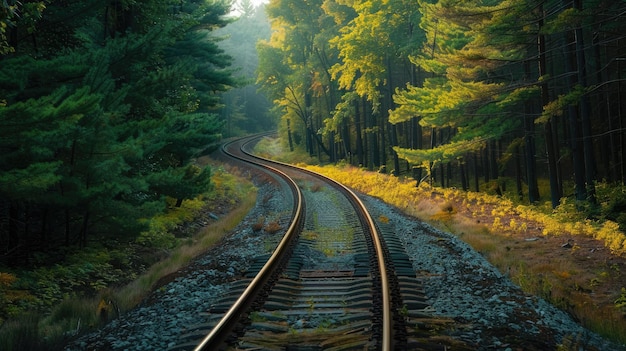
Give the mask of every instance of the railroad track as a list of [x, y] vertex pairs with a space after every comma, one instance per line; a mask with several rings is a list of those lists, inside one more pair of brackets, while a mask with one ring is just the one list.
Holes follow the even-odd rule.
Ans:
[[231, 287], [230, 293], [215, 303], [207, 315], [207, 322], [189, 329], [179, 344], [169, 350], [370, 350], [443, 349], [439, 343], [429, 341], [428, 321], [430, 317], [421, 285], [401, 244], [383, 218], [373, 219], [358, 196], [346, 187], [318, 174], [288, 165], [274, 162], [254, 156], [248, 150], [257, 139], [249, 138], [224, 145], [223, 152], [240, 161], [253, 164], [281, 179], [293, 195], [293, 208], [288, 227], [272, 254], [259, 256], [251, 264], [244, 277]]

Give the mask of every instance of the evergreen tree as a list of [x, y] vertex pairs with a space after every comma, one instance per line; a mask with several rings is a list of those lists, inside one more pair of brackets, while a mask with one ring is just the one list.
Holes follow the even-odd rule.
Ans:
[[[166, 2], [150, 1], [138, 5], [133, 2], [94, 2], [48, 4], [40, 20], [33, 24], [33, 44], [21, 44], [15, 53], [1, 57], [0, 76], [0, 175], [0, 200], [7, 212], [0, 215], [12, 224], [0, 234], [7, 238], [5, 251], [33, 246], [87, 244], [89, 240], [119, 235], [131, 240], [138, 234], [146, 219], [165, 209], [165, 199], [170, 196], [179, 203], [209, 190], [210, 170], [193, 166], [193, 159], [207, 150], [219, 140], [223, 123], [212, 112], [219, 102], [217, 94], [234, 84], [230, 72], [225, 69], [230, 61], [217, 46], [209, 31], [225, 24], [224, 16], [228, 10], [227, 4], [219, 2], [185, 1], [173, 7]], [[48, 23], [57, 23], [64, 36], [53, 36]]]

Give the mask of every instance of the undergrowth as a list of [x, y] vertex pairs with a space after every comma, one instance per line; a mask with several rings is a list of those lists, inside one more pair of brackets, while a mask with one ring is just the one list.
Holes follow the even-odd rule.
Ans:
[[[223, 168], [214, 169], [212, 180], [213, 190], [199, 198], [184, 201], [181, 207], [174, 207], [175, 200], [171, 199], [168, 211], [148, 220], [148, 229], [132, 242], [95, 242], [84, 248], [66, 248], [54, 253], [56, 259], [61, 254], [65, 259], [53, 265], [45, 264], [49, 259], [47, 254], [34, 255], [32, 269], [9, 269], [0, 267], [0, 350], [59, 350], [70, 339], [93, 328], [98, 327], [137, 305], [149, 294], [160, 279], [178, 270], [191, 260], [211, 247], [240, 222], [256, 201], [256, 192], [251, 183], [229, 173], [238, 173], [236, 169], [228, 173]], [[182, 235], [177, 232], [182, 224], [196, 218], [205, 207], [216, 201], [225, 202], [236, 208], [193, 235]]]
[[[620, 343], [626, 343], [626, 321], [623, 300], [619, 298], [607, 306], [599, 306], [589, 293], [594, 286], [620, 277], [619, 268], [608, 267], [600, 272], [585, 273], [571, 270], [566, 262], [543, 262], [532, 257], [514, 256], [512, 250], [515, 235], [525, 236], [529, 230], [541, 228], [541, 236], [578, 235], [597, 239], [616, 256], [626, 255], [626, 237], [619, 224], [608, 217], [590, 218], [589, 213], [580, 209], [580, 205], [565, 198], [554, 211], [549, 203], [542, 205], [525, 205], [505, 197], [485, 193], [467, 192], [456, 189], [433, 187], [423, 181], [418, 187], [414, 180], [391, 176], [350, 166], [313, 166], [300, 163], [299, 165], [332, 178], [356, 190], [381, 199], [411, 215], [431, 223], [447, 231], [454, 233], [467, 242], [526, 291], [544, 298], [581, 321], [586, 327]], [[600, 189], [598, 193], [599, 203], [610, 203], [607, 193]], [[459, 206], [471, 210], [468, 217], [457, 216]], [[595, 210], [596, 215], [608, 210], [602, 208]], [[579, 249], [574, 244], [571, 253]]]
[[[464, 191], [454, 188], [439, 188], [422, 181], [417, 187], [415, 180], [383, 174], [341, 164], [333, 166], [311, 166], [319, 162], [298, 153], [279, 150], [281, 139], [268, 139], [258, 145], [257, 150], [271, 149], [267, 156], [285, 162], [290, 162], [325, 175], [361, 192], [381, 199], [408, 214], [454, 234], [485, 256], [488, 260], [527, 292], [544, 298], [567, 312], [589, 329], [622, 344], [626, 344], [626, 289], [623, 285], [623, 274], [620, 270], [620, 265], [602, 261], [594, 262], [593, 268], [589, 267], [589, 259], [575, 242], [568, 251], [569, 255], [553, 255], [548, 259], [544, 258], [555, 250], [546, 251], [533, 243], [541, 238], [580, 237], [597, 239], [614, 257], [625, 257], [626, 250], [626, 187], [600, 183], [596, 184], [596, 204], [574, 201], [572, 194], [566, 195], [555, 210], [550, 201], [529, 205], [515, 190], [514, 180], [505, 178], [480, 184], [480, 192]], [[538, 185], [540, 194], [549, 194], [549, 181], [539, 178]], [[578, 349], [577, 340], [572, 340], [564, 349]], [[594, 293], [603, 287], [602, 296]]]

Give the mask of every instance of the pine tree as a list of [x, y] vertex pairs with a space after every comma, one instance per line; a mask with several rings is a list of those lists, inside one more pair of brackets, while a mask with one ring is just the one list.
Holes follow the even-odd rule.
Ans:
[[[145, 2], [140, 8], [133, 2], [84, 2], [73, 9], [70, 2], [49, 5], [34, 27], [38, 45], [22, 45], [18, 48], [24, 52], [1, 57], [0, 76], [0, 172], [0, 202], [9, 206], [9, 222], [14, 224], [3, 235], [12, 238], [7, 251], [22, 246], [87, 245], [89, 241], [114, 236], [131, 240], [138, 234], [148, 218], [165, 209], [168, 195], [179, 203], [209, 190], [210, 170], [193, 166], [193, 159], [212, 147], [219, 140], [223, 123], [211, 111], [218, 105], [217, 93], [234, 84], [229, 71], [224, 70], [230, 61], [207, 34], [215, 27], [225, 25], [226, 3], [206, 4], [190, 1], [176, 11], [168, 4], [157, 1]], [[65, 36], [53, 37], [46, 32], [47, 24], [57, 20]], [[85, 10], [74, 17], [63, 17], [73, 13], [79, 9]], [[155, 17], [161, 20], [154, 26]]]

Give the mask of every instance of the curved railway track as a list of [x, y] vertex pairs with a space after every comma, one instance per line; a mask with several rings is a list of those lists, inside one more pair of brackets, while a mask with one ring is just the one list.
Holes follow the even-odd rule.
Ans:
[[[583, 328], [561, 311], [525, 293], [489, 265], [481, 255], [455, 237], [403, 216], [377, 199], [366, 196], [361, 198], [371, 214], [368, 219], [358, 216], [350, 200], [339, 192], [338, 187], [312, 175], [278, 164], [272, 164], [283, 176], [253, 171], [261, 166], [248, 165], [244, 170], [258, 186], [258, 199], [255, 206], [234, 230], [224, 237], [223, 241], [179, 271], [171, 274], [142, 304], [103, 327], [68, 343], [64, 351], [103, 350], [339, 350], [437, 350], [456, 351], [508, 349], [543, 350], [586, 345], [589, 350], [621, 350], [623, 346], [609, 342]], [[375, 224], [379, 244], [375, 245], [367, 222]], [[282, 246], [288, 254], [279, 259], [269, 260]], [[387, 272], [386, 278], [381, 278], [378, 267], [379, 260]], [[390, 305], [383, 309], [382, 299], [389, 301]], [[385, 279], [390, 286], [380, 289]], [[383, 254], [375, 255], [377, 245]], [[232, 160], [233, 169], [241, 168]], [[271, 272], [263, 278], [261, 271]], [[383, 291], [391, 292], [383, 299]], [[259, 218], [264, 225], [258, 229]], [[236, 151], [242, 157], [250, 157]]]
[[407, 330], [419, 329], [420, 325], [410, 325], [411, 317], [422, 316], [426, 304], [411, 264], [401, 245], [394, 240], [394, 233], [380, 233], [376, 223], [359, 197], [346, 187], [324, 176], [286, 164], [275, 162], [255, 156], [248, 150], [260, 137], [252, 137], [226, 144], [222, 150], [228, 156], [263, 169], [284, 182], [292, 193], [294, 201], [289, 226], [271, 254], [258, 257], [251, 265], [246, 277], [233, 286], [232, 291], [214, 306], [209, 314], [208, 322], [191, 330], [173, 350], [384, 350], [402, 350], [408, 347]]

